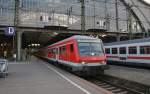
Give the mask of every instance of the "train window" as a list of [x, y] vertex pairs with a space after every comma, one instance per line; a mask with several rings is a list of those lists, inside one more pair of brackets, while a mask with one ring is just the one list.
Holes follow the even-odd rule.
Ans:
[[64, 45], [62, 48], [62, 53], [65, 53], [66, 51], [66, 47]]
[[105, 51], [106, 54], [110, 54], [110, 48], [106, 48]]
[[43, 16], [40, 16], [40, 21], [43, 21]]
[[52, 54], [52, 49], [50, 49], [50, 53]]
[[56, 48], [55, 51], [56, 54], [58, 54], [58, 48]]
[[118, 52], [117, 48], [112, 48], [112, 54], [118, 54]]
[[56, 54], [56, 49], [54, 49], [54, 54]]
[[122, 54], [126, 54], [126, 47], [120, 47], [119, 51], [121, 55]]
[[51, 54], [53, 54], [53, 50], [51, 48]]
[[59, 47], [59, 53], [62, 54], [62, 47]]
[[51, 17], [48, 17], [48, 20], [51, 21], [52, 20]]
[[140, 46], [140, 54], [150, 54], [150, 46]]
[[74, 48], [72, 43], [70, 46], [70, 51], [73, 52]]
[[56, 49], [54, 47], [52, 50], [53, 55], [54, 54], [56, 54]]
[[129, 54], [137, 54], [137, 47], [129, 47]]
[[51, 54], [51, 49], [49, 49], [49, 54]]
[[54, 54], [54, 49], [52, 49], [52, 54]]

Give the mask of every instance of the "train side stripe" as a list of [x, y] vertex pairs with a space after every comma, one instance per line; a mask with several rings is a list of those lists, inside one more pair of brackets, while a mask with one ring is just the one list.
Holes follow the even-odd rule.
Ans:
[[150, 57], [143, 57], [133, 56], [129, 56], [128, 59], [139, 59], [146, 60], [150, 60]]
[[105, 56], [108, 58], [120, 58], [117, 56]]
[[[128, 56], [127, 59], [137, 59], [146, 60], [150, 60], [150, 57], [138, 56]], [[119, 60], [119, 56], [105, 56], [108, 58], [118, 58]]]

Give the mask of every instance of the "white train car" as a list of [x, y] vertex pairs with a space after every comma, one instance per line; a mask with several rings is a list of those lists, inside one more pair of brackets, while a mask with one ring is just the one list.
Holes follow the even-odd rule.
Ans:
[[124, 41], [118, 42], [108, 43], [104, 44], [105, 50], [105, 51], [107, 58], [108, 62], [117, 64], [122, 64], [143, 66], [150, 67], [150, 38], [145, 38], [143, 39], [139, 39]]

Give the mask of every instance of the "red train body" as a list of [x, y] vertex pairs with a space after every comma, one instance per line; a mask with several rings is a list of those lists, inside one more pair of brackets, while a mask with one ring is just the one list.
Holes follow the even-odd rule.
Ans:
[[42, 57], [55, 62], [59, 62], [58, 63], [68, 67], [73, 71], [76, 72], [95, 73], [93, 72], [97, 73], [99, 71], [105, 71], [103, 70], [108, 69], [106, 62], [106, 57], [104, 53], [102, 41], [99, 39], [94, 38], [87, 36], [76, 35], [71, 37], [53, 44], [41, 49], [39, 52], [40, 53]]

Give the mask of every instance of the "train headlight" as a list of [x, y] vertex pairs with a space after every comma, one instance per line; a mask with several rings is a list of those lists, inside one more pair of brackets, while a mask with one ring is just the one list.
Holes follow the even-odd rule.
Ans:
[[106, 64], [106, 62], [104, 61], [101, 62], [102, 64]]
[[82, 62], [82, 64], [86, 64], [86, 62]]

